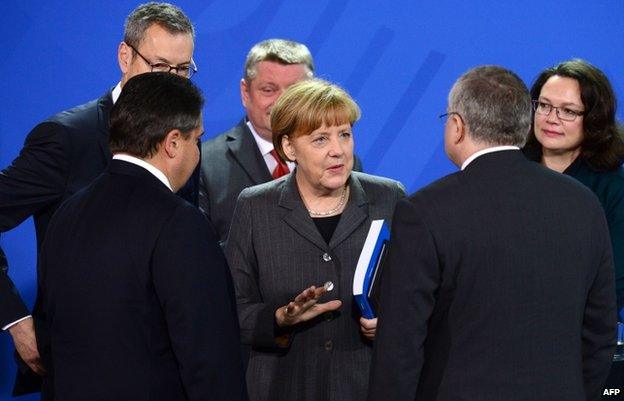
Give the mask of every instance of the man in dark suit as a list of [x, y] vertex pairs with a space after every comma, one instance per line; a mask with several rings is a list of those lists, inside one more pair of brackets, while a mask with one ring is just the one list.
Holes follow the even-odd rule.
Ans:
[[[135, 75], [152, 71], [169, 71], [189, 78], [196, 69], [192, 60], [194, 31], [190, 20], [179, 8], [167, 3], [149, 3], [137, 7], [127, 18], [123, 43], [119, 45], [117, 57], [122, 74], [121, 80], [114, 89], [108, 91], [100, 98], [58, 114], [38, 125], [30, 132], [18, 157], [7, 168], [0, 172], [0, 232], [12, 229], [30, 216], [34, 217], [38, 249], [40, 249], [49, 221], [60, 204], [89, 183], [104, 170], [110, 159], [110, 152], [107, 145], [108, 129], [108, 114], [126, 82]], [[0, 328], [10, 331], [18, 353], [26, 364], [21, 365], [14, 391], [15, 395], [37, 390], [39, 381], [30, 369], [39, 374], [44, 373], [38, 355], [32, 320], [26, 307], [5, 270], [0, 270]]]
[[444, 137], [446, 154], [462, 170], [433, 183], [398, 204], [393, 220], [392, 241], [382, 278], [379, 324], [375, 344], [369, 401], [386, 400], [573, 401], [598, 400], [613, 355], [616, 323], [612, 255], [605, 217], [595, 196], [578, 182], [526, 160], [519, 150], [527, 138], [531, 120], [530, 98], [526, 87], [514, 73], [499, 67], [485, 66], [468, 71], [455, 84], [450, 93]]
[[203, 100], [199, 89], [188, 80], [168, 73], [140, 74], [128, 81], [110, 116], [110, 148], [114, 158], [106, 171], [61, 206], [51, 220], [41, 254], [39, 281], [41, 308], [34, 321], [43, 362], [49, 373], [44, 378], [43, 396], [61, 400], [247, 400], [239, 350], [240, 342], [233, 287], [228, 267], [213, 230], [197, 208], [174, 194], [190, 177], [200, 158], [197, 144], [203, 131], [201, 116]]

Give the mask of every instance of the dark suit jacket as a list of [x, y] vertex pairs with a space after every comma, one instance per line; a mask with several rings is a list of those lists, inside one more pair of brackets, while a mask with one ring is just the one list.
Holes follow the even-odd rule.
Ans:
[[[242, 119], [235, 127], [202, 144], [201, 168], [199, 182], [199, 206], [217, 231], [220, 241], [224, 242], [227, 236], [238, 196], [242, 190], [248, 187], [271, 181], [272, 177], [260, 152], [253, 136], [246, 123], [246, 119]], [[354, 171], [362, 171], [361, 161], [355, 156], [354, 163]]]
[[41, 310], [35, 317], [40, 350], [50, 376], [44, 380], [44, 397], [52, 392], [57, 400], [246, 400], [246, 394], [239, 351], [240, 343], [233, 288], [228, 268], [213, 229], [197, 209], [174, 194], [147, 170], [127, 162], [113, 160], [106, 172], [60, 207], [51, 222], [43, 245], [39, 267]]
[[[107, 91], [102, 97], [58, 114], [38, 125], [30, 132], [18, 157], [5, 169], [0, 173], [0, 232], [10, 230], [29, 217], [33, 215], [37, 238], [37, 250], [41, 247], [48, 224], [54, 213], [61, 203], [94, 180], [98, 175], [104, 171], [111, 157], [108, 147], [108, 116], [113, 105], [111, 92]], [[0, 328], [30, 313], [15, 288], [5, 269], [0, 269]], [[39, 390], [40, 380], [25, 364], [21, 364], [14, 390], [15, 395]], [[196, 199], [197, 184], [193, 187], [193, 178], [179, 194], [189, 201]]]
[[592, 169], [582, 157], [578, 157], [563, 173], [573, 177], [591, 189], [598, 198], [605, 212], [609, 228], [614, 257], [616, 284], [616, 291], [618, 295], [618, 308], [624, 308], [624, 166], [614, 170], [605, 172], [598, 172]]
[[612, 256], [605, 216], [595, 196], [578, 182], [526, 160], [520, 151], [502, 151], [479, 156], [462, 171], [448, 176], [419, 191], [397, 205], [390, 248], [382, 279], [379, 325], [375, 345], [370, 400], [393, 400], [566, 401], [598, 400], [611, 363], [615, 334], [615, 309]]
[[[107, 146], [108, 132], [108, 115], [113, 104], [110, 90], [100, 98], [58, 114], [38, 125], [30, 132], [18, 157], [0, 173], [0, 232], [10, 230], [29, 217], [33, 215], [37, 238], [37, 249], [40, 249], [49, 221], [60, 204], [69, 197], [88, 184], [104, 170], [111, 156]], [[6, 271], [0, 271], [0, 326], [4, 326], [30, 313], [15, 288]], [[22, 363], [19, 370], [14, 390], [14, 395], [40, 390], [40, 379]]]
[[[385, 219], [390, 220], [397, 200], [405, 195], [401, 184], [396, 181], [355, 172], [350, 177], [350, 197], [329, 244], [325, 242], [308, 213], [299, 195], [294, 173], [275, 181], [245, 189], [238, 200], [226, 251], [235, 282], [242, 340], [253, 347], [247, 373], [250, 399], [260, 401], [365, 400], [371, 349], [370, 342], [361, 336], [359, 326], [360, 311], [353, 300], [352, 289], [353, 274], [372, 219]], [[274, 312], [279, 307], [285, 305], [309, 285], [321, 285], [327, 281], [332, 281], [336, 287], [324, 298], [342, 300], [343, 304], [339, 311], [330, 313], [295, 327], [289, 349], [280, 348], [275, 344]]]

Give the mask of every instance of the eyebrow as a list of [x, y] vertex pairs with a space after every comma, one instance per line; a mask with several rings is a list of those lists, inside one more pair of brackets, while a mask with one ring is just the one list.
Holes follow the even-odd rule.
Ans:
[[180, 66], [189, 65], [191, 64], [191, 60], [183, 62], [179, 64], [174, 64], [167, 59], [162, 57], [156, 56], [155, 55], [156, 61], [156, 63], [163, 62], [161, 63], [165, 63], [171, 66]]
[[[571, 102], [563, 102], [558, 106], [556, 107], [573, 106], [578, 107], [582, 109], [583, 108], [584, 108], [583, 106], [577, 103]], [[545, 96], [541, 96], [537, 99], [539, 100], [541, 99], [549, 102], [552, 103], [552, 100], [551, 100]]]
[[[583, 108], [583, 106], [573, 102], [563, 102], [557, 107], [568, 106], [575, 106], [581, 108]], [[539, 96], [538, 100], [541, 99], [545, 100], [551, 103], [553, 102], [548, 98], [544, 96]]]

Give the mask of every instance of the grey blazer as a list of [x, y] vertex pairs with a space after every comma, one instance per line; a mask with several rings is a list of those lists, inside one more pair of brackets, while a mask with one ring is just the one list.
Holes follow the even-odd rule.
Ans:
[[[402, 185], [394, 180], [353, 172], [349, 181], [350, 197], [329, 245], [323, 240], [300, 197], [294, 173], [275, 181], [245, 189], [238, 199], [226, 248], [226, 254], [234, 278], [241, 330], [242, 342], [253, 346], [247, 373], [247, 381], [251, 400], [291, 401], [296, 400], [365, 400], [366, 396], [372, 343], [360, 335], [359, 322], [360, 312], [352, 297], [352, 280], [355, 267], [372, 219], [385, 219], [390, 222], [397, 201], [405, 195]], [[304, 289], [312, 285], [320, 285], [331, 280], [336, 287], [320, 301], [339, 299], [344, 303], [338, 311], [328, 313], [306, 323], [293, 327], [289, 347], [280, 349], [275, 342], [275, 337], [283, 333], [274, 324], [274, 313], [277, 308], [286, 304]]]
[[272, 178], [254, 139], [243, 118], [237, 125], [228, 131], [202, 144], [200, 172], [199, 197], [199, 207], [206, 217], [211, 221], [217, 232], [220, 241], [225, 240], [228, 232], [237, 197], [244, 188], [270, 181]]

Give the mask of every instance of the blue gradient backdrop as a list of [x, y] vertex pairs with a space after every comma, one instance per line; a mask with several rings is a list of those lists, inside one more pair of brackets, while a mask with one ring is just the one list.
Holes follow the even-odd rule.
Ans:
[[[315, 58], [317, 75], [345, 86], [362, 108], [363, 116], [355, 128], [356, 151], [362, 157], [365, 171], [401, 180], [411, 192], [455, 169], [444, 157], [442, 138], [443, 124], [436, 117], [445, 110], [447, 93], [455, 79], [466, 70], [479, 64], [499, 64], [515, 70], [529, 85], [542, 68], [572, 57], [582, 57], [602, 68], [610, 78], [621, 100], [624, 93], [624, 58], [621, 54], [621, 45], [624, 41], [624, 4], [621, 0], [583, 1], [528, 1], [518, 2], [401, 0], [382, 2], [370, 0], [351, 1], [329, 0], [305, 1], [268, 0], [246, 1], [185, 1], [176, 2], [194, 21], [197, 31], [195, 56], [200, 72], [194, 79], [203, 90], [207, 100], [204, 116], [206, 140], [234, 125], [242, 115], [238, 85], [246, 52], [255, 42], [272, 37], [288, 38], [307, 43]], [[2, 44], [0, 51], [0, 168], [7, 166], [18, 153], [29, 130], [40, 121], [57, 112], [97, 97], [116, 84], [120, 76], [115, 53], [122, 38], [123, 19], [139, 3], [127, 1], [31, 1], [6, 1], [0, 20]], [[11, 276], [31, 306], [34, 298], [36, 254], [32, 221], [28, 221], [0, 238], [9, 259]], [[8, 399], [15, 373], [12, 361], [12, 345], [8, 334], [0, 334], [0, 400]], [[32, 400], [39, 397], [27, 396], [19, 399]]]

